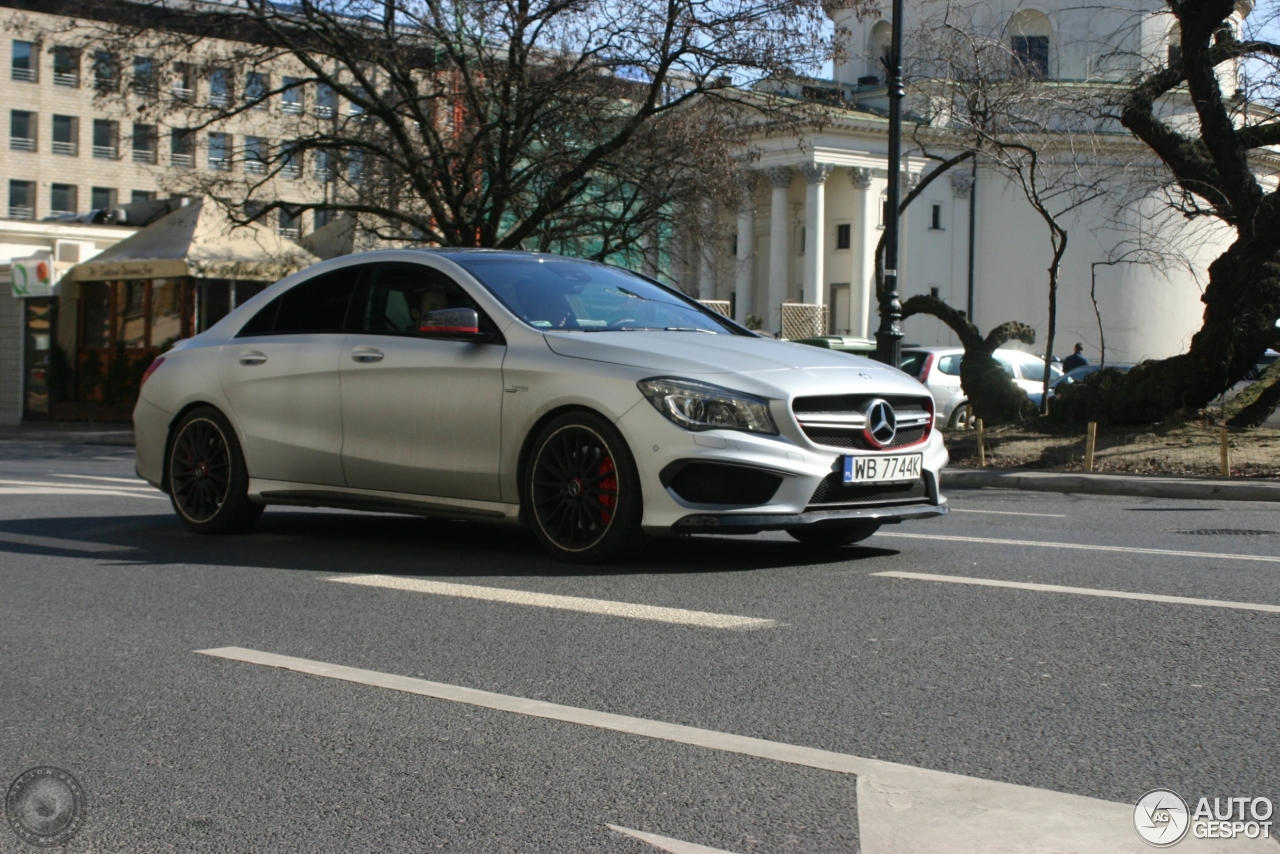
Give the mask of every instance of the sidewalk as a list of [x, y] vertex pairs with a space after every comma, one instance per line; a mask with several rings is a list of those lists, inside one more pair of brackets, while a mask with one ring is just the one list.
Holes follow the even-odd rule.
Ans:
[[74, 422], [36, 422], [18, 425], [0, 426], [0, 441], [47, 442], [127, 446], [132, 447], [135, 443], [132, 426], [127, 424]]
[[942, 472], [943, 488], [996, 488], [1032, 491], [1166, 498], [1280, 502], [1280, 480], [1266, 480], [1242, 478], [1181, 478], [1135, 475], [1051, 472], [1008, 469], [947, 467]]

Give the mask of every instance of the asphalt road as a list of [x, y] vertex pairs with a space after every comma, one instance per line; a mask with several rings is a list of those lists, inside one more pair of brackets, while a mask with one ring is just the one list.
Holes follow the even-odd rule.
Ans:
[[[952, 492], [950, 517], [887, 528], [864, 544], [832, 552], [807, 550], [783, 536], [662, 541], [632, 564], [601, 569], [565, 567], [544, 557], [529, 533], [480, 525], [339, 512], [269, 509], [253, 533], [233, 538], [201, 538], [182, 529], [164, 496], [132, 478], [132, 451], [123, 448], [4, 442], [0, 448], [0, 786], [32, 766], [53, 765], [73, 773], [88, 794], [87, 819], [66, 851], [289, 851], [632, 852], [658, 851], [609, 824], [733, 852], [886, 851], [879, 824], [927, 819], [928, 803], [899, 804], [883, 785], [877, 807], [859, 775], [728, 750], [714, 736], [648, 737], [518, 709], [504, 710], [196, 652], [233, 647], [686, 727], [889, 762], [921, 770], [923, 792], [946, 771], [981, 800], [981, 780], [1017, 784], [1011, 799], [1072, 795], [1129, 805], [1150, 788], [1169, 787], [1189, 799], [1260, 795], [1280, 801], [1280, 612], [1245, 607], [1280, 604], [1280, 506], [987, 491]], [[1237, 603], [1228, 607], [999, 586], [1006, 581]], [[697, 624], [707, 613], [771, 621], [746, 630]], [[880, 575], [884, 571], [982, 579], [983, 585]], [[0, 851], [26, 850], [14, 835], [0, 827]], [[972, 839], [931, 850], [993, 850]], [[333, 581], [352, 575], [379, 575], [366, 585]]]

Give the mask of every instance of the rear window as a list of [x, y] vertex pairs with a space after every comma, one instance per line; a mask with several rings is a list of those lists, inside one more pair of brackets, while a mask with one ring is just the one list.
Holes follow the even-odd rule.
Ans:
[[906, 373], [914, 377], [919, 378], [920, 372], [927, 357], [926, 353], [918, 351], [903, 353], [900, 365], [900, 369]]
[[942, 373], [949, 376], [960, 376], [962, 356], [960, 354], [943, 356], [938, 361], [938, 370]]

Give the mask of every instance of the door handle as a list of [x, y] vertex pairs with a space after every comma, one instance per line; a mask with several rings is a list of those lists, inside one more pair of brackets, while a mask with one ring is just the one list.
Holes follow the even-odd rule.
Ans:
[[354, 347], [351, 353], [351, 357], [354, 361], [362, 363], [369, 363], [381, 361], [384, 357], [384, 353], [376, 348], [367, 346]]
[[263, 353], [259, 351], [246, 350], [239, 353], [239, 362], [243, 365], [257, 365], [267, 362], [267, 356]]

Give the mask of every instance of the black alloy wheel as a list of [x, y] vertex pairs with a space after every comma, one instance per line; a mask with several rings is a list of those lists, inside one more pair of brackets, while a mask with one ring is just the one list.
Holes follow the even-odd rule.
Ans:
[[787, 529], [787, 533], [802, 544], [815, 547], [830, 548], [853, 544], [865, 540], [877, 532], [881, 526], [880, 522], [873, 520], [853, 522], [842, 526], [832, 527], [822, 527], [806, 526]]
[[545, 547], [556, 557], [573, 562], [602, 562], [633, 555], [641, 537], [640, 528], [641, 502], [635, 463], [622, 438], [606, 420], [591, 413], [573, 413], [556, 419], [544, 430], [535, 445], [528, 470], [526, 494], [535, 531]]
[[260, 516], [263, 508], [249, 501], [247, 496], [248, 474], [241, 451], [233, 430], [222, 414], [212, 407], [201, 407], [185, 416], [176, 429], [170, 449], [167, 471], [169, 492], [174, 509], [189, 529], [202, 533], [224, 533], [245, 529]]

